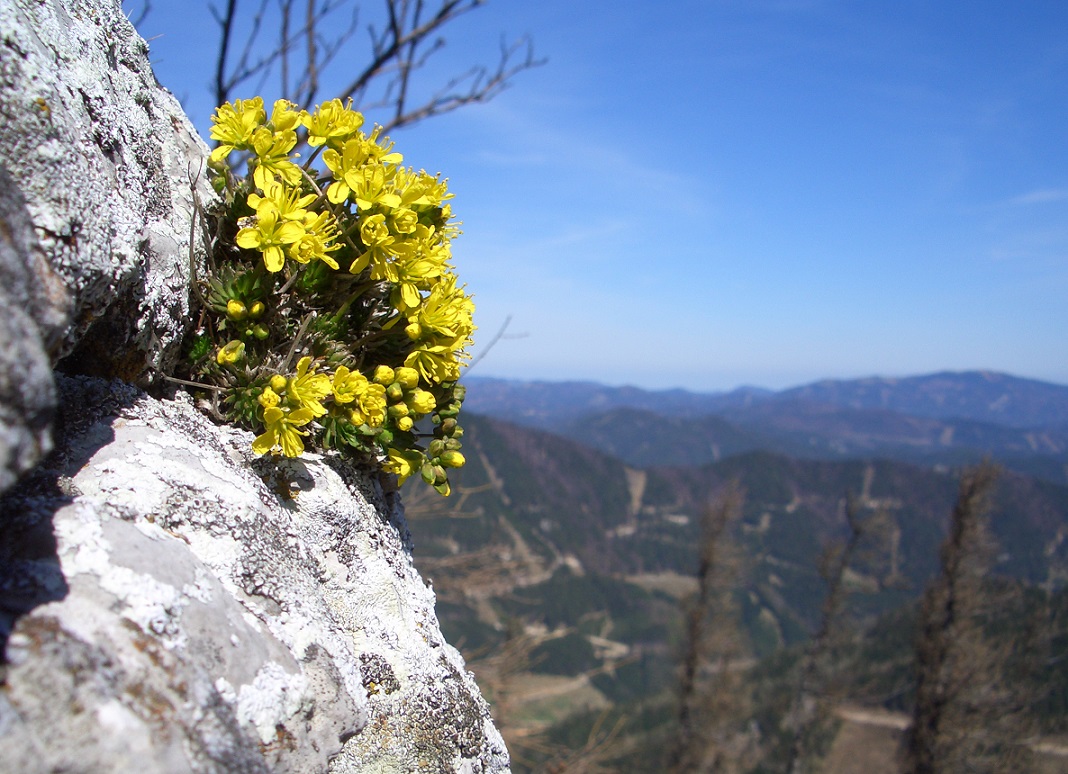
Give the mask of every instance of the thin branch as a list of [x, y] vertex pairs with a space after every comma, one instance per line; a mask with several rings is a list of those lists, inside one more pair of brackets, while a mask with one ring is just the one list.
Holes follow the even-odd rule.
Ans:
[[289, 93], [289, 51], [291, 47], [291, 42], [289, 30], [292, 5], [292, 0], [278, 0], [281, 15], [280, 26], [280, 36], [279, 43], [281, 79], [281, 95], [286, 97]]
[[[445, 0], [434, 17], [422, 25], [414, 24], [408, 32], [393, 36], [386, 43], [385, 32], [382, 38], [375, 40], [372, 28], [371, 32], [373, 44], [374, 58], [356, 78], [341, 93], [341, 97], [353, 96], [364, 89], [376, 76], [380, 74], [388, 63], [395, 58], [400, 49], [412, 40], [425, 37], [444, 24], [481, 5], [480, 0], [469, 0], [465, 4], [458, 0]], [[390, 14], [394, 14], [397, 0], [387, 0], [387, 7]]]
[[139, 27], [147, 17], [152, 8], [150, 0], [145, 0], [142, 4], [141, 9], [136, 18], [128, 14], [127, 16], [131, 23], [135, 28]]
[[221, 34], [216, 67], [215, 82], [215, 105], [222, 105], [228, 101], [228, 91], [225, 86], [226, 80], [226, 65], [233, 29], [233, 24], [237, 7], [237, 0], [228, 0], [225, 13], [220, 17], [212, 6], [208, 8], [221, 27]]
[[315, 12], [315, 0], [307, 0], [305, 30], [306, 61], [305, 78], [301, 88], [306, 82], [309, 95], [308, 99], [304, 104], [310, 105], [311, 97], [318, 89], [318, 70], [316, 28], [317, 22]]

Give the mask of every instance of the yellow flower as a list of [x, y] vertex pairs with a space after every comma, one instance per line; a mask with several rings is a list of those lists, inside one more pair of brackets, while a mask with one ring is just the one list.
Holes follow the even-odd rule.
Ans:
[[288, 188], [280, 183], [272, 180], [264, 190], [264, 196], [253, 192], [247, 197], [247, 204], [259, 214], [273, 209], [281, 219], [286, 220], [304, 221], [309, 214], [306, 207], [315, 201], [316, 197], [314, 194], [301, 195], [300, 188]]
[[316, 215], [308, 213], [304, 221], [305, 233], [299, 240], [291, 245], [288, 250], [290, 257], [302, 264], [306, 264], [313, 260], [320, 260], [335, 270], [339, 269], [337, 262], [330, 254], [341, 249], [342, 245], [334, 242], [340, 235], [340, 231], [334, 218], [329, 212], [323, 212]]
[[442, 345], [420, 347], [410, 353], [405, 360], [405, 365], [415, 369], [429, 383], [438, 383], [458, 380], [460, 373], [459, 364], [453, 352], [448, 346]]
[[464, 290], [455, 286], [456, 279], [454, 275], [446, 274], [435, 285], [414, 314], [408, 314], [409, 323], [418, 323], [424, 336], [432, 336], [451, 340], [456, 349], [460, 348], [475, 330], [473, 323], [474, 304]]
[[216, 162], [223, 160], [235, 149], [245, 150], [250, 148], [253, 134], [264, 122], [265, 116], [262, 98], [256, 97], [248, 100], [237, 100], [233, 103], [227, 103], [218, 107], [212, 117], [213, 126], [210, 132], [211, 138], [221, 143], [218, 147], [213, 150], [210, 157], [211, 161]]
[[236, 243], [241, 247], [248, 249], [256, 249], [262, 252], [265, 266], [270, 273], [280, 271], [284, 263], [283, 246], [297, 242], [305, 233], [303, 224], [292, 221], [279, 221], [279, 216], [274, 209], [265, 209], [262, 215], [258, 215], [255, 226], [241, 228], [236, 237]]
[[295, 428], [305, 425], [313, 419], [313, 414], [310, 409], [302, 408], [288, 413], [277, 407], [269, 407], [264, 410], [263, 420], [266, 427], [265, 432], [256, 438], [252, 444], [253, 451], [258, 454], [265, 454], [280, 445], [284, 455], [288, 457], [297, 457], [305, 450], [301, 437], [308, 434]]
[[258, 402], [265, 408], [270, 408], [277, 407], [280, 402], [280, 396], [269, 386], [263, 390], [258, 399]]
[[383, 138], [381, 142], [378, 141], [378, 137], [382, 129], [382, 127], [376, 125], [371, 133], [366, 139], [367, 149], [366, 151], [369, 157], [379, 164], [385, 164], [396, 165], [400, 164], [403, 160], [402, 154], [392, 151], [394, 144], [388, 137]]
[[391, 243], [395, 240], [390, 234], [385, 222], [385, 216], [382, 214], [375, 214], [364, 218], [360, 226], [360, 236], [363, 243], [369, 247], [379, 245], [386, 245]]
[[353, 372], [343, 365], [337, 368], [331, 385], [335, 402], [342, 404], [351, 403], [368, 388], [369, 382], [363, 374], [357, 371]]
[[280, 178], [291, 186], [296, 186], [301, 180], [300, 168], [289, 159], [289, 154], [297, 142], [296, 133], [291, 130], [273, 132], [265, 127], [259, 127], [252, 136], [252, 147], [256, 156], [255, 161], [254, 182], [259, 190], [266, 191], [276, 179]]
[[219, 365], [224, 365], [236, 363], [244, 357], [245, 347], [244, 342], [237, 340], [232, 340], [222, 347], [217, 353], [216, 360]]
[[320, 400], [333, 392], [329, 376], [315, 372], [316, 368], [312, 363], [312, 359], [306, 355], [298, 361], [296, 375], [288, 380], [286, 391], [287, 399], [291, 404], [300, 408], [310, 410], [315, 418], [327, 413]]
[[382, 425], [385, 419], [387, 407], [386, 388], [378, 383], [368, 385], [358, 397], [351, 416], [354, 425], [368, 424], [373, 427], [378, 427]]
[[334, 99], [319, 106], [314, 115], [305, 115], [304, 124], [309, 131], [308, 145], [315, 147], [328, 143], [339, 143], [355, 134], [363, 124], [363, 116], [358, 112], [351, 110], [352, 99], [348, 100], [348, 106], [343, 106], [340, 99]]
[[347, 177], [346, 181], [352, 190], [352, 197], [360, 210], [368, 210], [377, 204], [387, 208], [400, 207], [401, 199], [392, 189], [386, 176], [386, 170], [381, 166], [360, 169], [360, 174]]
[[401, 450], [391, 448], [387, 449], [387, 460], [382, 467], [388, 472], [395, 473], [398, 477], [398, 483], [403, 484], [410, 476], [419, 471], [425, 459], [423, 453], [416, 450]]
[[335, 148], [329, 148], [323, 152], [322, 159], [334, 178], [334, 182], [329, 187], [327, 191], [327, 198], [331, 203], [338, 204], [346, 200], [352, 189], [360, 179], [362, 167], [368, 158], [365, 148], [365, 143], [359, 139], [354, 138], [345, 142], [340, 153]]
[[307, 114], [305, 112], [297, 109], [295, 104], [285, 99], [277, 99], [274, 104], [272, 110], [271, 123], [275, 132], [281, 132], [293, 130], [302, 122], [302, 118]]
[[406, 235], [414, 232], [418, 223], [418, 215], [411, 209], [407, 207], [401, 207], [394, 210], [391, 214], [391, 224], [395, 233]]

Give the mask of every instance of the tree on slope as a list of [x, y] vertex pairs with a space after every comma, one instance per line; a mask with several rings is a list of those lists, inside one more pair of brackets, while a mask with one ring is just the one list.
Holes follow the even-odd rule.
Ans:
[[913, 721], [907, 738], [906, 769], [910, 774], [985, 773], [1030, 771], [1031, 752], [1027, 746], [1027, 706], [1006, 676], [1012, 643], [996, 645], [985, 631], [999, 603], [992, 594], [987, 576], [995, 558], [995, 544], [989, 530], [988, 517], [990, 499], [999, 470], [991, 464], [985, 463], [962, 474], [957, 501], [952, 513], [949, 532], [940, 550], [941, 573], [924, 594], [916, 644], [917, 685]]

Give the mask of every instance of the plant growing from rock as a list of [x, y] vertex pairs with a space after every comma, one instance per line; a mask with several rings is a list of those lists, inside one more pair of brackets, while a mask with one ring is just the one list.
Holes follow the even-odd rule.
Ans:
[[[450, 242], [459, 232], [452, 215], [446, 180], [402, 166], [402, 157], [377, 127], [365, 134], [362, 115], [336, 99], [305, 112], [286, 100], [276, 101], [269, 116], [260, 97], [223, 104], [214, 113], [211, 137], [220, 143], [209, 159], [215, 187], [223, 198], [214, 215], [214, 238], [208, 258], [208, 276], [196, 284], [203, 311], [186, 347], [185, 377], [215, 391], [215, 410], [223, 418], [259, 433], [251, 446], [256, 453], [297, 457], [310, 447], [378, 461], [403, 482], [416, 473], [443, 495], [450, 493], [447, 469], [463, 466], [459, 413], [465, 389], [457, 383], [473, 330], [473, 303], [451, 267]], [[248, 176], [235, 176], [226, 160], [234, 152], [247, 154]], [[304, 161], [294, 151], [300, 139], [312, 149]], [[421, 433], [417, 423], [428, 418], [433, 428]]]

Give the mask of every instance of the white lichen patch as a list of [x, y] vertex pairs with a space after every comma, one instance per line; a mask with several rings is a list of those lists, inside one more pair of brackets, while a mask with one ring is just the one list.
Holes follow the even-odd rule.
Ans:
[[306, 694], [308, 684], [304, 675], [288, 673], [280, 664], [269, 662], [260, 669], [251, 685], [241, 685], [237, 695], [237, 716], [242, 723], [254, 727], [263, 743], [268, 743], [276, 737], [277, 727], [283, 724], [308, 704], [309, 698]]
[[68, 578], [87, 573], [102, 575], [110, 569], [109, 544], [105, 539], [99, 517], [95, 510], [85, 505], [76, 505], [66, 510], [67, 518], [56, 521], [55, 532], [57, 543], [57, 553], [64, 575]]

